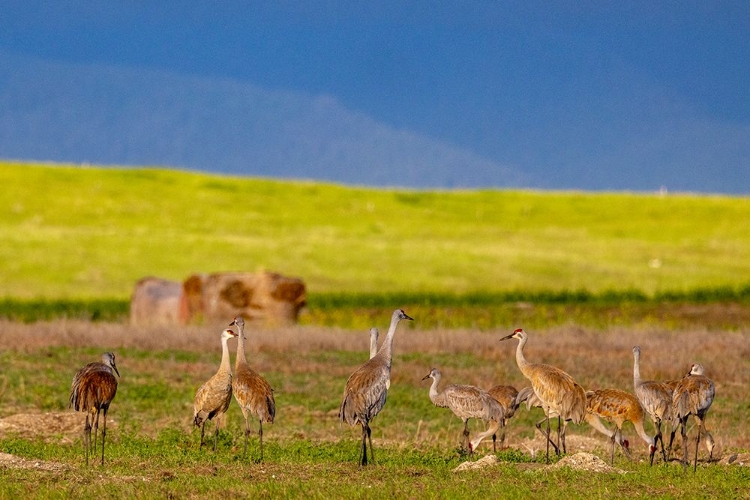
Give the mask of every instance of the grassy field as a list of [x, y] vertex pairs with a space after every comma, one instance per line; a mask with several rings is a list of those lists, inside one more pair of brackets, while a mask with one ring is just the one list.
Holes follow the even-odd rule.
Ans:
[[310, 294], [457, 294], [509, 292], [535, 293], [583, 290], [590, 293], [633, 290], [646, 295], [703, 289], [747, 287], [750, 282], [750, 198], [674, 194], [568, 193], [490, 190], [458, 191], [421, 191], [347, 187], [309, 182], [236, 178], [154, 169], [117, 169], [1, 163], [0, 174], [4, 189], [0, 191], [0, 276], [0, 296], [21, 299], [127, 299], [137, 279], [150, 274], [180, 281], [195, 272], [268, 269], [305, 279]]
[[[208, 498], [260, 496], [266, 498], [433, 498], [437, 497], [544, 498], [750, 498], [747, 491], [750, 438], [746, 425], [750, 376], [750, 199], [738, 197], [618, 193], [568, 193], [488, 190], [440, 192], [346, 187], [308, 182], [225, 177], [155, 169], [116, 169], [0, 163], [0, 277], [0, 498], [70, 498], [100, 496], [124, 498]], [[453, 472], [466, 458], [457, 451], [462, 423], [447, 410], [433, 407], [423, 378], [434, 365], [442, 370], [445, 383], [526, 385], [514, 361], [515, 341], [498, 342], [519, 325], [531, 334], [526, 356], [564, 368], [585, 388], [632, 388], [632, 346], [642, 346], [642, 375], [664, 380], [682, 376], [693, 362], [703, 362], [718, 391], [707, 422], [718, 445], [711, 463], [702, 447], [698, 473], [685, 472], [677, 462], [648, 467], [645, 445], [626, 424], [634, 460], [618, 455], [612, 470], [546, 465], [540, 455], [543, 443], [533, 428], [541, 413], [521, 409], [508, 427], [508, 449], [498, 452], [499, 464], [478, 470]], [[180, 280], [195, 272], [268, 269], [305, 279], [310, 300], [298, 326], [276, 329], [254, 324], [249, 331], [248, 359], [276, 388], [277, 422], [265, 427], [266, 461], [254, 463], [258, 443], [251, 441], [249, 459], [242, 458], [241, 412], [233, 402], [222, 427], [218, 452], [197, 448], [198, 431], [191, 426], [193, 397], [199, 385], [215, 372], [219, 362], [218, 325], [138, 328], [126, 324], [128, 297], [136, 281], [147, 274]], [[356, 465], [359, 432], [337, 422], [337, 412], [346, 378], [366, 357], [368, 327], [385, 325], [396, 306], [403, 306], [417, 321], [400, 327], [387, 406], [372, 424], [376, 463], [362, 470]], [[100, 357], [104, 350], [114, 350], [122, 377], [110, 414], [106, 466], [84, 467], [81, 437], [84, 416], [66, 408], [70, 383], [77, 368]], [[585, 452], [607, 459], [610, 443], [587, 425], [569, 427], [569, 458]], [[491, 444], [483, 443], [478, 457], [491, 453]]]
[[[748, 498], [749, 468], [737, 465], [750, 459], [746, 392], [750, 371], [748, 332], [613, 327], [601, 330], [571, 326], [531, 331], [526, 357], [565, 368], [586, 388], [616, 387], [628, 390], [632, 387], [632, 345], [642, 346], [642, 375], [660, 379], [679, 377], [694, 362], [703, 362], [718, 391], [706, 422], [717, 443], [713, 463], [708, 463], [705, 448], [701, 448], [698, 472], [686, 471], [676, 462], [648, 467], [647, 448], [628, 423], [624, 428], [634, 454], [632, 462], [618, 452], [611, 472], [543, 464], [543, 444], [532, 424], [542, 416], [539, 411], [520, 410], [507, 426], [507, 449], [498, 453], [499, 463], [480, 470], [453, 472], [466, 458], [457, 451], [462, 423], [447, 410], [434, 407], [427, 397], [429, 384], [421, 379], [435, 365], [443, 371], [444, 383], [472, 383], [486, 388], [498, 383], [526, 385], [514, 361], [516, 341], [498, 342], [508, 331], [421, 329], [417, 316], [415, 323], [401, 325], [395, 339], [393, 381], [384, 411], [372, 422], [376, 464], [361, 470], [357, 465], [359, 432], [337, 421], [340, 396], [347, 377], [367, 357], [367, 331], [301, 326], [279, 329], [249, 328], [248, 359], [274, 385], [278, 412], [275, 424], [265, 426], [266, 461], [256, 464], [257, 441], [251, 438], [248, 459], [242, 457], [241, 413], [233, 401], [221, 431], [218, 452], [198, 448], [198, 431], [191, 426], [193, 397], [198, 386], [216, 371], [220, 355], [217, 329], [197, 326], [178, 329], [136, 328], [118, 323], [92, 323], [68, 320], [27, 324], [0, 321], [0, 477], [0, 498], [64, 498], [101, 495], [124, 498], [207, 498], [260, 496], [278, 498], [435, 498], [471, 497], [615, 498]], [[96, 359], [105, 350], [114, 350], [122, 377], [109, 417], [105, 466], [85, 467], [81, 439], [84, 416], [66, 408], [70, 381], [77, 367]], [[587, 426], [569, 426], [569, 457], [588, 452], [608, 461], [610, 442]], [[491, 443], [485, 440], [475, 459], [491, 453]], [[376, 325], [384, 329], [387, 318], [378, 318]], [[731, 465], [726, 463], [733, 455], [741, 457]], [[691, 443], [697, 429], [690, 425]], [[472, 433], [481, 427], [472, 422]]]

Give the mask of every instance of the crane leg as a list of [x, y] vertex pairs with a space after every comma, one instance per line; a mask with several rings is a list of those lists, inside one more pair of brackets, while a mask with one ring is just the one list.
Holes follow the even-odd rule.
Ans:
[[259, 435], [260, 455], [260, 460], [262, 463], [264, 454], [263, 453], [263, 435], [262, 420], [259, 420], [259, 429], [258, 433]]
[[369, 424], [366, 422], [362, 424], [362, 441], [360, 457], [360, 465], [365, 467], [368, 463], [367, 456], [367, 439], [369, 427]]
[[204, 444], [204, 437], [205, 425], [206, 421], [204, 420], [201, 424], [201, 431], [199, 448], [203, 448], [202, 447]]
[[245, 415], [244, 442], [243, 453], [243, 457], [247, 457], [247, 448], [248, 438], [250, 431], [248, 419], [247, 415]]
[[681, 433], [683, 444], [683, 461], [682, 459], [683, 468], [687, 468], [688, 462], [687, 436], [685, 426], [687, 417], [680, 421]]
[[[565, 454], [567, 453], [566, 446], [566, 433], [567, 421], [562, 422], [561, 417], [558, 417], [558, 442], [560, 442], [562, 446], [563, 453]], [[559, 454], [559, 447], [558, 449], [558, 456]]]
[[694, 472], [696, 472], [697, 468], [697, 464], [698, 452], [701, 434], [703, 431], [703, 420], [699, 418], [698, 417], [699, 422], [699, 426], [696, 439], [695, 451], [694, 462]]
[[99, 418], [100, 409], [97, 409], [94, 418], [93, 416], [93, 421], [94, 437], [92, 445], [93, 447], [93, 453], [95, 454], [97, 451], [98, 432]]
[[667, 456], [667, 462], [669, 461], [671, 454], [673, 442], [677, 429], [679, 422], [677, 423], [672, 423], [672, 428], [670, 432], [670, 440], [666, 450]]
[[462, 448], [464, 451], [468, 449], [469, 455], [473, 455], [473, 451], [469, 439], [469, 434], [470, 436], [468, 425], [468, 418], [464, 422], [463, 439], [462, 444]]
[[101, 456], [101, 464], [103, 467], [104, 463], [104, 450], [105, 446], [106, 430], [107, 411], [106, 407], [103, 411], [103, 428], [102, 433]]
[[90, 465], [89, 464], [89, 455], [91, 443], [91, 426], [89, 418], [90, 418], [90, 414], [87, 412], [86, 416], [86, 420], [84, 430], [84, 437], [83, 441], [84, 443], [86, 466]]
[[216, 452], [219, 432], [219, 421], [217, 417], [215, 428], [214, 439], [213, 451]]
[[550, 443], [551, 444], [555, 450], [556, 454], [559, 454], [559, 449], [556, 443], [554, 443], [551, 439], [548, 431], [547, 430], [546, 434], [544, 429], [542, 429], [541, 424], [546, 420], [544, 419], [541, 420], [535, 424], [536, 428], [544, 435], [548, 442], [547, 446], [548, 448]]
[[368, 423], [367, 430], [367, 436], [369, 444], [370, 454], [370, 458], [371, 462], [374, 462], [374, 452], [372, 444], [371, 435], [371, 429]]
[[615, 446], [615, 442], [617, 434], [617, 432], [613, 433], [610, 440], [611, 440], [611, 464], [612, 466], [614, 462]]

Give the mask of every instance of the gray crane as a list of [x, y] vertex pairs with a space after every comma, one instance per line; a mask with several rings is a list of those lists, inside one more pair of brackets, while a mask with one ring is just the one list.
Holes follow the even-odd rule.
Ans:
[[92, 427], [91, 420], [93, 420], [94, 434], [93, 451], [96, 452], [96, 444], [100, 411], [103, 415], [102, 441], [101, 452], [101, 465], [104, 466], [104, 453], [106, 434], [106, 421], [109, 407], [116, 394], [118, 382], [114, 374], [120, 375], [115, 362], [115, 354], [106, 351], [102, 356], [101, 361], [89, 363], [76, 372], [72, 382], [69, 405], [77, 411], [86, 412], [86, 418], [84, 433], [84, 444], [87, 467], [89, 463], [89, 453], [92, 449], [91, 432]]
[[[211, 420], [224, 414], [228, 409], [232, 396], [232, 377], [227, 340], [237, 336], [231, 329], [224, 329], [221, 334], [222, 357], [218, 371], [198, 389], [194, 401], [194, 426], [201, 426], [200, 448], [204, 443], [204, 433], [206, 421]], [[216, 451], [219, 431], [219, 418], [216, 419], [213, 451]]]
[[364, 466], [368, 464], [367, 453], [367, 444], [369, 440], [371, 456], [374, 461], [371, 437], [370, 422], [382, 409], [385, 404], [387, 392], [390, 386], [390, 377], [393, 348], [393, 338], [400, 320], [414, 320], [401, 309], [396, 309], [393, 313], [387, 334], [376, 355], [359, 367], [351, 374], [346, 383], [339, 411], [339, 419], [351, 425], [359, 424], [362, 429], [362, 442], [360, 458], [360, 465]]
[[264, 377], [248, 366], [246, 358], [244, 344], [244, 319], [239, 316], [234, 318], [230, 326], [236, 326], [238, 330], [237, 335], [238, 341], [234, 376], [232, 380], [232, 392], [241, 409], [245, 421], [244, 440], [244, 449], [243, 454], [247, 456], [247, 444], [250, 431], [248, 416], [251, 415], [258, 419], [259, 425], [258, 431], [260, 451], [260, 461], [263, 461], [263, 422], [273, 423], [275, 417], [276, 409], [273, 389]]
[[[462, 450], [468, 449], [470, 456], [486, 436], [494, 435], [504, 422], [505, 412], [499, 402], [486, 391], [476, 386], [454, 384], [446, 386], [439, 392], [438, 388], [441, 378], [441, 372], [436, 368], [432, 368], [429, 374], [422, 379], [425, 380], [429, 378], [433, 379], [429, 392], [430, 399], [435, 406], [449, 409], [464, 422]], [[474, 417], [490, 424], [487, 430], [469, 441], [469, 434], [468, 421]]]
[[[650, 380], [642, 380], [640, 374], [640, 358], [641, 350], [639, 346], [633, 347], [634, 363], [633, 373], [634, 377], [634, 391], [643, 409], [650, 417], [653, 422], [657, 432], [654, 436], [654, 446], [658, 440], [661, 446], [661, 450], [664, 462], [669, 461], [665, 450], [662, 432], [662, 422], [671, 422], [672, 410], [672, 398], [673, 388], [666, 383]], [[652, 466], [656, 447], [649, 457], [650, 463]]]
[[[505, 428], [508, 420], [513, 417], [518, 406], [516, 403], [516, 398], [518, 394], [518, 390], [514, 387], [509, 385], [496, 385], [486, 391], [503, 407], [504, 413], [504, 417], [501, 425], [502, 431], [500, 438], [501, 449], [504, 445], [505, 439]], [[496, 434], [492, 434], [493, 448], [493, 452], [497, 452], [496, 444], [497, 438]]]
[[[689, 373], [679, 382], [674, 391], [672, 402], [672, 417], [675, 427], [679, 424], [683, 441], [684, 454], [682, 463], [685, 468], [688, 464], [687, 437], [685, 428], [689, 416], [694, 415], [699, 424], [696, 440], [694, 466], [694, 472], [697, 467], [697, 457], [701, 434], [706, 434], [706, 444], [709, 451], [709, 460], [711, 459], [714, 445], [713, 437], [705, 428], [705, 418], [715, 396], [715, 385], [705, 374], [704, 367], [700, 364], [693, 364]], [[672, 442], [673, 431], [670, 441], [670, 450]]]
[[569, 421], [579, 424], [584, 421], [586, 413], [586, 400], [585, 391], [569, 374], [554, 366], [538, 363], [532, 363], [526, 360], [523, 352], [528, 336], [524, 330], [519, 328], [509, 335], [499, 340], [503, 341], [514, 338], [519, 340], [516, 352], [516, 358], [517, 364], [522, 373], [530, 382], [545, 411], [547, 426], [547, 461], [549, 461], [549, 438], [550, 428], [549, 417], [554, 414], [561, 418], [562, 430], [559, 429], [563, 452], [566, 452], [565, 437], [566, 428]]

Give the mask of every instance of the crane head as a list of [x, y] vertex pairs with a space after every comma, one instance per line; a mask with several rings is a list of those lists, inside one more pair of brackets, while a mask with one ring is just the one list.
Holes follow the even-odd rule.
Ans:
[[511, 334], [507, 336], [500, 339], [500, 341], [509, 340], [507, 339], [515, 338], [520, 340], [523, 338], [528, 337], [526, 333], [522, 328], [518, 328]]
[[697, 376], [704, 375], [705, 373], [704, 367], [700, 364], [695, 363], [697, 364], [692, 364], [690, 371], [688, 374], [688, 376], [692, 375]]
[[221, 336], [222, 340], [227, 340], [234, 337], [236, 337], [239, 335], [230, 329], [224, 329]]
[[429, 374], [425, 376], [422, 380], [426, 380], [430, 378], [431, 378], [435, 379], [440, 378], [441, 374], [439, 370], [436, 368], [432, 368]]
[[114, 353], [110, 352], [105, 352], [102, 356], [102, 362], [106, 365], [112, 368], [119, 378], [120, 375], [115, 363], [115, 357]]
[[398, 309], [394, 311], [393, 316], [394, 319], [401, 320], [405, 319], [408, 320], [413, 320], [413, 318], [407, 315], [403, 310], [404, 309]]
[[236, 326], [241, 329], [244, 328], [244, 320], [242, 316], [236, 316], [233, 320], [229, 325], [230, 326]]

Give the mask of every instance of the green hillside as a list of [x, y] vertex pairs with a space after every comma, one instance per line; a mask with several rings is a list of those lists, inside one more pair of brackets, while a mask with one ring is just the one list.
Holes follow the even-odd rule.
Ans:
[[702, 288], [745, 287], [750, 281], [750, 198], [669, 194], [538, 192], [501, 190], [423, 191], [345, 187], [325, 183], [229, 177], [158, 169], [34, 165], [0, 162], [0, 235], [0, 297], [69, 299], [105, 297], [127, 298], [139, 277], [153, 275], [180, 280], [195, 272], [268, 269], [303, 278], [311, 293], [447, 293], [586, 290], [595, 293], [611, 290], [637, 290], [646, 294]]

